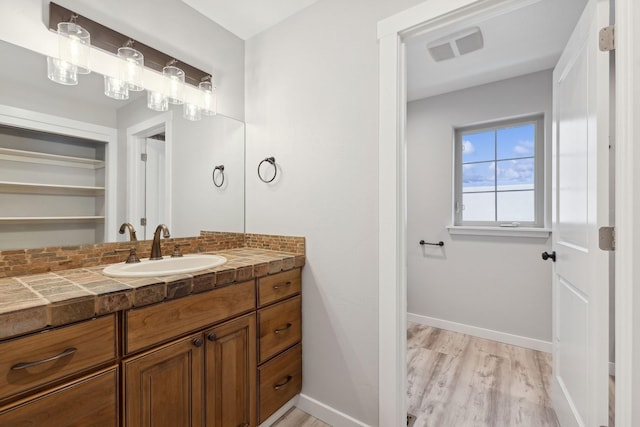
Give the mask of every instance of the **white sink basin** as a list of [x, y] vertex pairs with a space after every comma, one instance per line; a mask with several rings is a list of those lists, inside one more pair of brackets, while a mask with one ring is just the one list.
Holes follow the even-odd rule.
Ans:
[[138, 263], [133, 263], [129, 264], [123, 263], [111, 265], [103, 269], [103, 273], [108, 276], [115, 277], [154, 277], [194, 272], [219, 266], [227, 262], [227, 258], [216, 255], [195, 254], [197, 255], [185, 255], [182, 257], [165, 257], [161, 260], [155, 260], [143, 259]]

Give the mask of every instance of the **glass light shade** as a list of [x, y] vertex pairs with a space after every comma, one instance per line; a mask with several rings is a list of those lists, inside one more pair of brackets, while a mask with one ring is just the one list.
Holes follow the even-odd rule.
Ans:
[[109, 97], [114, 99], [121, 100], [125, 100], [129, 99], [128, 83], [124, 81], [114, 77], [104, 76], [104, 94]]
[[185, 75], [184, 71], [177, 67], [173, 66], [167, 66], [163, 68], [163, 74], [166, 78], [165, 87], [165, 93], [167, 96], [169, 104], [183, 104], [184, 100], [184, 95]]
[[193, 104], [185, 103], [183, 106], [183, 117], [188, 120], [193, 121], [197, 121], [201, 119], [201, 109], [197, 106]]
[[202, 114], [209, 116], [217, 115], [217, 96], [215, 90], [211, 82], [207, 81], [201, 82], [198, 86], [202, 93], [203, 103]]
[[78, 74], [89, 74], [90, 36], [89, 32], [76, 23], [70, 22], [62, 22], [57, 25], [59, 56], [60, 59], [76, 66]]
[[161, 93], [153, 91], [147, 91], [147, 107], [152, 110], [157, 111], [163, 112], [164, 111], [168, 111], [168, 98]]
[[122, 59], [122, 61], [119, 66], [119, 74], [120, 80], [124, 81], [128, 83], [128, 89], [132, 91], [140, 91], [144, 90], [143, 83], [143, 75], [144, 57], [142, 53], [137, 50], [130, 47], [120, 47], [117, 52], [117, 56]]
[[77, 67], [65, 61], [50, 57], [47, 57], [47, 75], [49, 79], [57, 83], [67, 85], [78, 85], [78, 78]]

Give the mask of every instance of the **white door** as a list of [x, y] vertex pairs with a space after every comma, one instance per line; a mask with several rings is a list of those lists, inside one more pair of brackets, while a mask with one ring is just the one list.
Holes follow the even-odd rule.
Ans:
[[567, 45], [553, 73], [554, 105], [553, 122], [553, 247], [556, 257], [553, 282], [553, 404], [562, 427], [582, 426], [587, 427], [607, 426], [608, 422], [608, 342], [609, 253], [598, 249], [598, 228], [610, 224], [609, 205], [609, 55], [598, 50], [598, 30], [609, 23], [609, 0], [590, 0]]
[[165, 142], [160, 138], [138, 138], [138, 157], [135, 188], [137, 195], [134, 199], [136, 204], [133, 218], [139, 218], [138, 238], [144, 240], [151, 239], [156, 226], [160, 224], [166, 224], [167, 211], [165, 194], [167, 190], [166, 177]]
[[145, 238], [150, 239], [157, 225], [166, 223], [165, 208], [165, 190], [166, 186], [165, 171], [165, 143], [163, 139], [146, 138], [146, 149], [147, 159], [145, 163], [146, 174], [145, 175], [145, 216], [147, 220], [147, 224], [145, 228]]

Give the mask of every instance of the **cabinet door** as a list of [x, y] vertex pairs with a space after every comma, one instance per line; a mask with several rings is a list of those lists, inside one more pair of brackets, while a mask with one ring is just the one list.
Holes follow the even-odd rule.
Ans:
[[33, 426], [46, 427], [72, 427], [89, 426], [116, 427], [118, 423], [118, 414], [117, 369], [113, 368], [93, 375], [82, 378], [70, 384], [59, 387], [49, 392], [40, 394], [30, 400], [15, 405], [6, 409], [0, 408], [0, 426], [23, 427]]
[[251, 314], [242, 318], [228, 322], [206, 332], [206, 362], [205, 366], [206, 374], [205, 392], [206, 398], [206, 427], [252, 427], [256, 425], [256, 388], [256, 354], [255, 315]]
[[203, 425], [203, 356], [204, 350], [202, 334], [196, 334], [124, 362], [125, 402], [125, 414], [126, 426], [131, 427], [143, 426], [148, 427], [198, 427]]

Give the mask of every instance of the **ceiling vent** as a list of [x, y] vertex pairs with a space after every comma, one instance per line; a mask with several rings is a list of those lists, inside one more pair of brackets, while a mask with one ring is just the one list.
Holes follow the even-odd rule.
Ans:
[[476, 27], [472, 27], [451, 34], [431, 42], [427, 44], [427, 48], [433, 59], [437, 62], [450, 59], [461, 56], [480, 49], [483, 47], [483, 37], [480, 28]]

